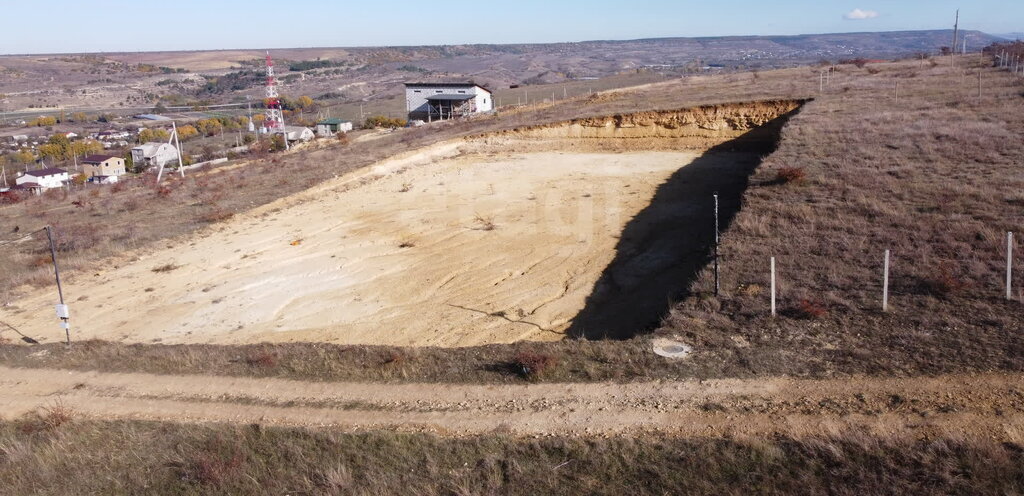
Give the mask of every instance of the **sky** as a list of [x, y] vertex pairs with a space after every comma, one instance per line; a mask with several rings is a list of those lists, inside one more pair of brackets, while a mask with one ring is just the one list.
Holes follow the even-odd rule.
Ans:
[[201, 0], [138, 1], [134, 0], [0, 0], [0, 54], [227, 49], [423, 45], [486, 43], [536, 43], [570, 41], [739, 35], [778, 35], [952, 28], [955, 9], [961, 8], [961, 28], [997, 34], [1024, 31], [1024, 0], [899, 0], [841, 0], [714, 0], [692, 1], [670, 0], [525, 0], [500, 2], [453, 0], [442, 2], [389, 0]]

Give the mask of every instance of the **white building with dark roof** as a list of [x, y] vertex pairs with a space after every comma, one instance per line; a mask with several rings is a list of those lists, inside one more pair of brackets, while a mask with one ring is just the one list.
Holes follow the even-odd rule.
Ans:
[[15, 189], [29, 190], [37, 193], [45, 189], [60, 188], [69, 180], [69, 176], [66, 170], [58, 168], [44, 168], [46, 169], [30, 170], [15, 178]]
[[409, 120], [421, 120], [426, 121], [441, 120], [466, 116], [476, 113], [488, 112], [494, 109], [494, 103], [491, 91], [473, 82], [450, 82], [446, 83], [406, 83], [407, 112]]

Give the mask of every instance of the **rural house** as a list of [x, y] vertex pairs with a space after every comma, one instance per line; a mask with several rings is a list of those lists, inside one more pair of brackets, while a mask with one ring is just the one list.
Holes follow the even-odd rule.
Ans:
[[44, 190], [54, 188], [60, 188], [69, 180], [69, 176], [66, 170], [58, 168], [44, 168], [46, 169], [32, 170], [26, 172], [15, 179], [16, 184], [15, 189], [28, 190], [37, 194]]
[[433, 121], [466, 116], [476, 113], [488, 112], [494, 109], [493, 94], [485, 88], [472, 82], [456, 82], [452, 83], [405, 83], [408, 115], [409, 120]]
[[321, 137], [328, 137], [336, 135], [339, 132], [348, 132], [353, 129], [353, 125], [351, 122], [335, 118], [327, 118], [316, 123], [316, 134]]
[[159, 167], [178, 160], [177, 150], [174, 146], [167, 143], [154, 142], [150, 142], [132, 148], [131, 153], [133, 162], [137, 168], [142, 167], [155, 166]]
[[83, 172], [87, 177], [96, 182], [103, 183], [116, 182], [118, 177], [126, 173], [125, 162], [124, 158], [108, 155], [91, 155], [82, 160]]

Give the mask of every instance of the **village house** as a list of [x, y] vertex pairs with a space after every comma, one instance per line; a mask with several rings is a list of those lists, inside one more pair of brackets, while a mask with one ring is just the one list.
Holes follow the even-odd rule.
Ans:
[[44, 168], [46, 169], [31, 170], [24, 173], [15, 179], [16, 186], [12, 189], [26, 190], [37, 194], [47, 189], [56, 188], [60, 188], [69, 180], [69, 176], [66, 170], [58, 168]]
[[132, 148], [131, 153], [132, 159], [136, 168], [153, 166], [160, 167], [178, 161], [178, 151], [174, 146], [167, 143], [154, 142], [150, 142]]
[[103, 141], [123, 140], [128, 138], [132, 135], [127, 131], [119, 130], [115, 130], [105, 130], [95, 134], [96, 139]]
[[327, 137], [334, 136], [340, 132], [348, 132], [352, 130], [353, 126], [352, 122], [334, 118], [327, 118], [316, 123], [316, 134], [321, 137]]
[[91, 155], [84, 158], [82, 162], [82, 168], [83, 172], [90, 181], [102, 184], [117, 182], [118, 178], [126, 173], [125, 161], [124, 158], [108, 155]]
[[466, 116], [476, 113], [488, 112], [494, 109], [493, 95], [489, 90], [473, 82], [453, 82], [449, 83], [406, 83], [407, 110], [409, 120], [434, 121]]

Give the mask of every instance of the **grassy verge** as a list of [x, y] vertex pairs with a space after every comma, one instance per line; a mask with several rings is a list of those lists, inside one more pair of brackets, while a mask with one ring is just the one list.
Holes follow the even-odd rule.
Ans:
[[758, 318], [749, 324], [750, 341], [736, 334], [706, 336], [707, 344], [683, 361], [654, 355], [649, 337], [639, 337], [623, 341], [568, 340], [554, 343], [522, 343], [462, 348], [409, 348], [306, 343], [233, 346], [207, 345], [133, 345], [101, 341], [76, 342], [69, 348], [57, 343], [31, 346], [0, 345], [0, 363], [4, 366], [166, 374], [188, 374], [286, 378], [319, 381], [433, 382], [468, 383], [634, 381], [640, 380], [774, 376], [826, 378], [859, 374], [902, 376], [997, 370], [1024, 371], [1024, 333], [1007, 331], [1022, 328], [1019, 304], [993, 301], [991, 312], [973, 316], [965, 326], [932, 333], [931, 327], [892, 315], [865, 315], [856, 322], [817, 320], [824, 332], [833, 327], [845, 330], [825, 344], [807, 337], [806, 320]]
[[39, 416], [0, 424], [0, 484], [9, 494], [92, 494], [105, 493], [200, 494], [662, 494], [1013, 494], [1024, 492], [1024, 446], [987, 440], [932, 439], [928, 440], [886, 439], [853, 431], [828, 438], [795, 439], [784, 437], [764, 440], [629, 438], [555, 438], [527, 439], [498, 434], [455, 440], [426, 434], [401, 434], [385, 432], [346, 433], [258, 426], [183, 425], [139, 422], [97, 422], [76, 420], [57, 410]]

